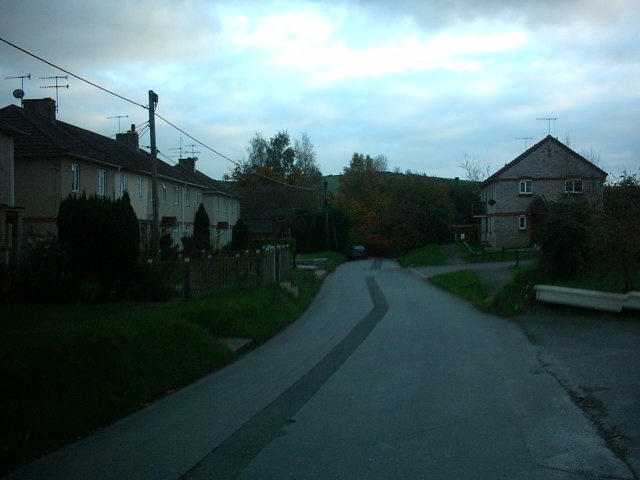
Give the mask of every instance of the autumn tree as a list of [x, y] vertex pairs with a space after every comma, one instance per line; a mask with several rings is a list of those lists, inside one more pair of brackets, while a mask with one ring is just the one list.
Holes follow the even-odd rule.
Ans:
[[389, 211], [388, 190], [385, 180], [385, 171], [387, 167], [387, 159], [382, 155], [375, 157], [358, 153], [354, 153], [348, 166], [343, 169], [340, 186], [340, 202], [343, 209], [349, 213], [355, 241], [367, 242], [373, 253], [382, 253], [374, 250], [385, 250], [389, 247], [382, 245], [374, 246], [372, 244], [374, 237], [378, 243], [388, 243], [388, 237], [390, 225]]

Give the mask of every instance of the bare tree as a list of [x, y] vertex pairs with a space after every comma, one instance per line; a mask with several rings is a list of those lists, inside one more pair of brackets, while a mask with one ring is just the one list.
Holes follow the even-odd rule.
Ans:
[[464, 161], [459, 163], [459, 167], [463, 169], [466, 173], [466, 179], [472, 181], [477, 182], [481, 182], [485, 179], [489, 177], [491, 172], [491, 168], [489, 164], [482, 164], [474, 158], [469, 157], [469, 156], [466, 152], [464, 155]]

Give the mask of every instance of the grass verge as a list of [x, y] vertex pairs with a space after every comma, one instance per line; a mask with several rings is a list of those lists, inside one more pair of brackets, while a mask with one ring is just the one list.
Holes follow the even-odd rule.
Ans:
[[445, 258], [439, 245], [427, 245], [427, 246], [411, 251], [402, 256], [398, 259], [398, 263], [403, 267], [416, 266], [441, 265], [445, 264]]
[[330, 272], [336, 269], [338, 265], [345, 262], [346, 256], [340, 253], [332, 251], [327, 251], [310, 254], [305, 254], [299, 257], [307, 259], [324, 258], [328, 259], [327, 260], [326, 265], [326, 271]]
[[430, 278], [430, 282], [438, 287], [450, 292], [467, 300], [476, 305], [480, 305], [486, 298], [487, 294], [481, 280], [476, 273], [470, 270], [462, 270], [453, 272], [437, 275]]
[[0, 316], [0, 474], [79, 438], [228, 363], [234, 354], [217, 338], [231, 336], [249, 337], [261, 343], [296, 319], [306, 309], [318, 290], [320, 282], [312, 273], [295, 270], [292, 274], [292, 283], [300, 288], [297, 298], [280, 287], [238, 290], [218, 294], [207, 298], [159, 306], [139, 304], [77, 305], [3, 305]]

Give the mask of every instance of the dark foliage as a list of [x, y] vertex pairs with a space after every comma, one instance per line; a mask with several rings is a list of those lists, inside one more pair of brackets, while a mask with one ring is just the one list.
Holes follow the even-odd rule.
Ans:
[[249, 228], [247, 224], [240, 219], [239, 218], [232, 230], [232, 244], [233, 250], [245, 250], [249, 248]]
[[20, 265], [17, 271], [17, 281], [12, 283], [7, 292], [10, 297], [15, 297], [27, 301], [39, 301], [56, 302], [73, 300], [77, 295], [67, 254], [60, 246], [57, 238], [53, 235], [38, 236], [32, 235], [27, 238], [22, 248]]
[[121, 198], [115, 201], [94, 196], [69, 197], [60, 203], [57, 221], [60, 245], [67, 254], [74, 277], [78, 283], [88, 282], [99, 286], [101, 290], [95, 294], [99, 297], [112, 297], [126, 291], [132, 280], [135, 264], [140, 252], [140, 237], [138, 221], [127, 192]]
[[542, 224], [542, 262], [548, 269], [563, 278], [570, 278], [576, 275], [579, 271], [588, 254], [590, 226], [592, 212], [586, 204], [574, 202], [564, 203], [560, 202], [549, 205]]
[[344, 252], [348, 249], [349, 235], [349, 216], [337, 207], [330, 207], [326, 210], [305, 208], [296, 210], [291, 223], [291, 236], [296, 239], [297, 248], [300, 253], [308, 253], [327, 250], [329, 251]]
[[210, 219], [203, 204], [201, 203], [196, 211], [194, 219], [194, 240], [193, 238], [194, 248], [200, 251], [202, 250], [209, 251], [210, 243]]

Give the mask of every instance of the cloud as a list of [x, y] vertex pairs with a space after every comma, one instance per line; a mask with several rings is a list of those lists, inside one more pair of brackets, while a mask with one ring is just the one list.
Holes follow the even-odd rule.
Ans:
[[[36, 0], [0, 2], [0, 36], [141, 104], [151, 88], [161, 96], [157, 111], [184, 129], [234, 159], [244, 158], [249, 140], [257, 130], [267, 137], [284, 128], [293, 136], [308, 131], [324, 173], [339, 173], [355, 152], [388, 155], [389, 166], [455, 177], [464, 173], [457, 166], [465, 153], [498, 167], [521, 153], [523, 142], [514, 138], [533, 135], [538, 142], [547, 132], [547, 125], [536, 117], [558, 117], [553, 127], [560, 138], [568, 131], [578, 150], [592, 147], [599, 152], [606, 171], [636, 166], [640, 141], [636, 133], [640, 96], [640, 60], [636, 44], [640, 12], [633, 0], [523, 0], [519, 2], [484, 0], [421, 1], [416, 0], [266, 1], [144, 0], [135, 3], [61, 0], [47, 3]], [[116, 121], [106, 117], [128, 113], [127, 123], [143, 123], [148, 112], [71, 78], [69, 90], [60, 91], [60, 119], [106, 134], [115, 134]], [[29, 98], [46, 95], [38, 76], [57, 74], [56, 70], [5, 45], [0, 45], [0, 67], [6, 76], [33, 73], [25, 85]], [[231, 164], [201, 147], [199, 167], [217, 178], [229, 169]], [[158, 143], [163, 153], [177, 147], [183, 134], [159, 124]], [[6, 80], [2, 105], [13, 102], [11, 91], [19, 85], [18, 80]]]

